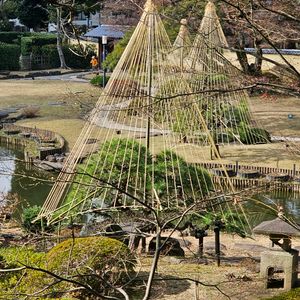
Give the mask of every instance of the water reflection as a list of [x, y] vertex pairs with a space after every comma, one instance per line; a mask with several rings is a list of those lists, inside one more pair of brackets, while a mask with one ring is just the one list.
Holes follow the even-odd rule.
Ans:
[[0, 193], [4, 195], [8, 193], [13, 194], [17, 194], [20, 200], [20, 205], [23, 207], [30, 205], [42, 205], [48, 194], [51, 188], [52, 184], [47, 181], [56, 176], [51, 173], [48, 173], [33, 167], [28, 168], [24, 162], [22, 153], [10, 149], [6, 149], [0, 146]]
[[4, 195], [11, 192], [12, 188], [11, 181], [12, 183], [12, 177], [14, 173], [15, 169], [15, 156], [10, 151], [0, 147], [0, 193]]
[[253, 196], [254, 201], [248, 201], [245, 208], [250, 221], [254, 226], [260, 223], [265, 220], [269, 220], [274, 219], [277, 215], [278, 207], [282, 207], [285, 215], [290, 218], [294, 220], [295, 222], [300, 223], [300, 192], [278, 191], [271, 191], [273, 192], [264, 193]]

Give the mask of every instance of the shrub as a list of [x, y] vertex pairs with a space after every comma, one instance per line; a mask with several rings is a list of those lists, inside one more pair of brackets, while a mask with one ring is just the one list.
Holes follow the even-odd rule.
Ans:
[[241, 123], [238, 129], [239, 134], [240, 138], [240, 141], [245, 144], [263, 144], [267, 143], [271, 141], [271, 138], [269, 132], [264, 129], [260, 128], [252, 128], [248, 126], [243, 123]]
[[261, 300], [296, 300], [300, 299], [300, 287], [293, 289], [287, 292], [282, 293], [278, 295], [274, 296], [270, 298], [265, 298]]
[[[92, 84], [96, 86], [101, 86], [102, 88], [103, 84], [103, 75], [97, 75], [91, 79], [90, 82]], [[105, 85], [106, 85], [109, 79], [108, 75], [107, 77], [106, 75], [105, 81]]]
[[30, 33], [24, 32], [9, 32], [4, 31], [0, 32], [0, 43], [6, 43], [11, 44], [15, 43], [19, 44], [20, 42], [21, 37], [24, 36], [30, 35]]
[[66, 45], [63, 47], [63, 51], [65, 56], [66, 63], [69, 67], [77, 69], [84, 69], [89, 68], [90, 64], [90, 59], [93, 54], [94, 56], [94, 52], [95, 48], [91, 47], [86, 48], [86, 53], [83, 54], [79, 46], [77, 45]]
[[[22, 263], [28, 265], [42, 267], [44, 267], [45, 255], [44, 253], [38, 253], [33, 251], [33, 249], [26, 247], [9, 247], [1, 248], [0, 246], [0, 265], [3, 269], [7, 268], [8, 269], [22, 267]], [[13, 272], [0, 273], [0, 299], [8, 299], [13, 292], [17, 294], [19, 292], [27, 292], [30, 287], [30, 283], [21, 280], [26, 274], [32, 276], [33, 272], [37, 278], [39, 276], [42, 274], [40, 272], [22, 270]], [[19, 299], [23, 299], [21, 297], [14, 296]]]
[[27, 231], [33, 233], [38, 233], [42, 231], [52, 231], [54, 227], [50, 226], [46, 226], [46, 221], [44, 220], [39, 220], [33, 223], [32, 222], [38, 215], [41, 209], [41, 207], [36, 205], [35, 206], [29, 207], [24, 209], [22, 215], [22, 227]]
[[[75, 276], [78, 281], [84, 284], [88, 284], [94, 289], [100, 292], [110, 289], [109, 284], [117, 285], [123, 283], [130, 278], [130, 275], [133, 271], [135, 264], [135, 260], [127, 246], [121, 242], [107, 237], [89, 237], [85, 238], [79, 238], [66, 240], [56, 246], [49, 251], [46, 256], [49, 270], [64, 276]], [[66, 285], [71, 288], [70, 284]]]
[[36, 33], [29, 36], [22, 37], [21, 40], [21, 51], [22, 55], [29, 55], [33, 50], [35, 47], [35, 51], [38, 53], [42, 46], [48, 45], [51, 44], [56, 44], [56, 35], [52, 34], [40, 33]]
[[18, 70], [19, 68], [19, 64], [20, 48], [18, 45], [10, 44], [0, 43], [0, 70]]
[[13, 30], [13, 27], [11, 23], [6, 19], [2, 19], [1, 21], [0, 19], [0, 31], [9, 31]]
[[116, 66], [124, 51], [132, 35], [133, 31], [131, 30], [127, 32], [126, 33], [122, 39], [116, 44], [113, 51], [107, 55], [107, 56], [104, 62], [103, 63], [103, 67], [108, 69], [112, 71]]
[[40, 110], [40, 108], [39, 107], [29, 106], [24, 108], [23, 108], [21, 112], [22, 116], [28, 118], [33, 118], [37, 117]]
[[[133, 271], [136, 262], [128, 247], [121, 242], [107, 237], [93, 237], [89, 238], [79, 238], [66, 240], [54, 247], [46, 254], [42, 252], [35, 252], [32, 248], [20, 247], [0, 248], [0, 266], [6, 268], [14, 268], [24, 266], [22, 264], [47, 270], [63, 277], [77, 281], [90, 286], [98, 292], [111, 293], [110, 284], [117, 286], [128, 280], [130, 275]], [[10, 273], [0, 273], [0, 298], [7, 299], [8, 295], [14, 294], [15, 299], [26, 299], [25, 294], [34, 293], [43, 289], [48, 294], [47, 298], [62, 299], [65, 291], [79, 286], [77, 285], [65, 282], [57, 282], [53, 284], [55, 278], [43, 272], [28, 269]], [[78, 291], [74, 297], [81, 299], [86, 299], [89, 294], [87, 291]], [[98, 299], [92, 295], [93, 299]]]

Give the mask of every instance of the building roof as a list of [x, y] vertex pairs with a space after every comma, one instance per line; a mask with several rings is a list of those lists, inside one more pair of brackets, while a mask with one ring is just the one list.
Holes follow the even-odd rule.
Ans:
[[265, 221], [255, 227], [253, 230], [254, 233], [259, 234], [269, 235], [274, 234], [279, 235], [292, 236], [297, 237], [295, 236], [300, 236], [300, 227], [296, 225], [294, 226], [291, 225], [287, 222], [278, 217], [278, 218], [275, 219], [270, 221]]
[[125, 33], [128, 29], [128, 27], [115, 25], [99, 25], [99, 26], [86, 33], [84, 36], [86, 37], [90, 37], [99, 38], [103, 36], [107, 36], [108, 38], [112, 38], [119, 39], [123, 38], [123, 37]]

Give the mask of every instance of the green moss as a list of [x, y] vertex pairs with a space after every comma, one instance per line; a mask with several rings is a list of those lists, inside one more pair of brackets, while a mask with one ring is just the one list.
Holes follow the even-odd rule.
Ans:
[[[127, 246], [116, 240], [104, 237], [92, 237], [88, 238], [67, 239], [51, 249], [47, 254], [35, 252], [32, 248], [0, 248], [0, 264], [1, 268], [16, 268], [25, 265], [36, 267], [50, 271], [64, 278], [70, 278], [83, 284], [87, 284], [99, 292], [108, 291], [108, 283], [116, 285], [121, 284], [128, 279], [135, 266], [135, 259], [130, 252]], [[79, 285], [63, 282], [52, 285], [55, 279], [49, 275], [40, 271], [27, 269], [11, 273], [4, 273], [0, 274], [0, 298], [7, 299], [7, 296], [14, 293], [16, 299], [25, 299], [24, 293], [30, 294], [45, 289], [43, 293], [48, 294], [47, 298], [61, 298], [66, 295], [60, 291], [69, 290]], [[73, 296], [83, 299], [91, 295], [85, 291], [81, 291]], [[96, 274], [102, 277], [103, 281], [93, 275]]]
[[262, 300], [296, 300], [300, 299], [300, 288], [295, 288], [290, 291], [282, 293], [282, 294], [269, 298], [265, 298]]

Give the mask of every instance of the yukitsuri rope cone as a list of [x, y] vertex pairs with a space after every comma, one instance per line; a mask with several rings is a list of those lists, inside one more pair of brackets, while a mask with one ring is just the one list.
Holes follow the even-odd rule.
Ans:
[[214, 211], [217, 206], [221, 211], [229, 209], [230, 198], [223, 195], [235, 193], [229, 178], [221, 185], [215, 182], [210, 173], [196, 164], [209, 156], [207, 149], [199, 144], [198, 132], [205, 132], [213, 151], [217, 152], [212, 138], [188, 85], [182, 77], [182, 72], [168, 60], [172, 47], [159, 15], [151, 0], [147, 0], [143, 14], [121, 58], [90, 116], [89, 120], [81, 133], [45, 203], [38, 218], [46, 218], [49, 223], [78, 218], [85, 214], [96, 210], [103, 211], [122, 209], [138, 209], [146, 205], [153, 207], [160, 211], [184, 209], [195, 203], [199, 210], [209, 208]]
[[248, 101], [249, 97], [245, 89], [243, 89], [241, 72], [233, 66], [223, 55], [223, 48], [229, 48], [216, 12], [216, 8], [213, 2], [209, 1], [205, 9], [205, 13], [198, 32], [190, 52], [185, 62], [187, 71], [186, 76], [193, 92], [198, 95], [197, 100], [204, 117], [207, 125], [217, 144], [249, 144], [264, 143], [268, 141], [268, 136], [264, 130], [252, 130], [255, 125], [249, 108]]
[[187, 26], [187, 22], [186, 18], [181, 20], [181, 25], [179, 31], [179, 32], [173, 44], [173, 50], [171, 53], [169, 58], [171, 62], [177, 64], [181, 71], [183, 71], [185, 66], [184, 64], [184, 60], [190, 52], [192, 44], [190, 34]]

